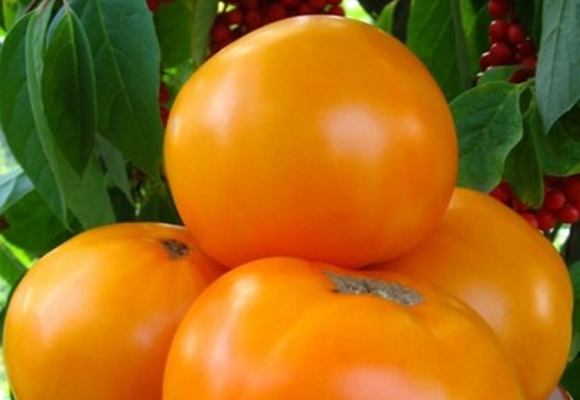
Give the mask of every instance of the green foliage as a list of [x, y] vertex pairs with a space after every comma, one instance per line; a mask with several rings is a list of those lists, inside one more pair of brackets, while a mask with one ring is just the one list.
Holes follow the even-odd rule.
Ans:
[[508, 83], [499, 81], [491, 81], [477, 86], [463, 93], [451, 102], [451, 108], [455, 121], [458, 134], [460, 153], [460, 165], [457, 185], [472, 188], [487, 192], [499, 183], [503, 175], [505, 162], [510, 152], [523, 137], [523, 121], [520, 112], [520, 98], [521, 90], [517, 87]]
[[553, 0], [544, 2], [542, 28], [537, 75], [537, 100], [544, 124], [545, 131], [549, 131], [555, 122], [580, 100], [580, 76], [578, 72], [580, 65], [580, 13], [580, 0]]

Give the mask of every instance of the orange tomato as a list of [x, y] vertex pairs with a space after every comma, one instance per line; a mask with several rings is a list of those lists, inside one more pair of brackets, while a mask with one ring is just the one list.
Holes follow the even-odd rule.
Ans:
[[458, 400], [489, 400], [501, 393], [501, 400], [524, 400], [520, 384], [490, 327], [472, 310], [456, 299], [432, 289], [426, 283], [396, 274], [387, 276], [361, 272], [292, 258], [276, 257], [254, 261], [227, 272], [198, 297], [180, 324], [169, 353], [165, 372], [163, 400], [296, 400], [416, 400], [435, 399]]
[[517, 369], [524, 385], [528, 400], [546, 400], [558, 382], [565, 368], [571, 343], [573, 294], [569, 275], [563, 260], [551, 243], [514, 212], [484, 193], [458, 188], [455, 192], [448, 210], [436, 231], [410, 252], [400, 258], [384, 263], [376, 268], [382, 268], [388, 274], [395, 272], [427, 280], [435, 286], [458, 297], [479, 313], [493, 328]]
[[159, 400], [161, 396], [162, 374], [169, 346], [178, 323], [194, 299], [205, 287], [222, 273], [224, 268], [201, 252], [183, 227], [153, 223], [122, 223], [86, 231], [64, 243], [40, 259], [25, 276], [16, 289], [9, 304], [5, 323], [3, 349], [9, 383], [16, 397], [22, 400]]
[[394, 38], [366, 23], [333, 16], [301, 16], [269, 24], [237, 40], [204, 63], [182, 87], [172, 108], [166, 131], [164, 150], [167, 175], [174, 200], [182, 219], [205, 251], [217, 260], [230, 267], [266, 256], [294, 256], [354, 268], [394, 257], [410, 249], [433, 229], [445, 211], [453, 190], [457, 170], [457, 145], [453, 121], [446, 100], [429, 72], [411, 52]]

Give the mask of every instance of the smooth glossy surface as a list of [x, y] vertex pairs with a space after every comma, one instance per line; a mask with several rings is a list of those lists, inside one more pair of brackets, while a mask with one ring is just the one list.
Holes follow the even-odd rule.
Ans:
[[320, 16], [290, 18], [268, 25], [239, 39], [207, 61], [188, 81], [178, 95], [171, 112], [165, 138], [165, 163], [171, 191], [182, 219], [207, 253], [230, 267], [264, 256], [296, 256], [354, 268], [396, 256], [409, 249], [433, 229], [445, 210], [452, 192], [457, 172], [457, 146], [453, 122], [445, 99], [436, 83], [418, 59], [398, 41], [368, 24], [339, 17]]
[[342, 276], [373, 277], [372, 273], [367, 274], [289, 258], [272, 258], [256, 261], [236, 268], [222, 276], [199, 297], [182, 321], [171, 347], [164, 382], [164, 400], [428, 400], [490, 400], [501, 394], [501, 400], [524, 400], [520, 385], [496, 338], [482, 319], [462, 303], [437, 291], [416, 280], [395, 274], [383, 280], [413, 289], [423, 297], [417, 305], [402, 305], [375, 295], [337, 293], [337, 289], [326, 273]]
[[[192, 302], [205, 287], [223, 272], [224, 268], [203, 254], [182, 227], [152, 223], [125, 223], [86, 231], [66, 242], [38, 261], [23, 279], [13, 295], [6, 317], [3, 346], [4, 358], [10, 384], [18, 400], [160, 400], [162, 375], [169, 346], [178, 323]], [[168, 255], [166, 244], [181, 253]]]
[[528, 400], [546, 400], [557, 384], [566, 365], [571, 343], [573, 298], [570, 278], [563, 260], [551, 243], [517, 214], [486, 194], [466, 189], [456, 189], [449, 208], [437, 230], [412, 251], [399, 259], [383, 264], [381, 268], [427, 280], [437, 287], [457, 296], [482, 315], [494, 330], [516, 366], [524, 384]]

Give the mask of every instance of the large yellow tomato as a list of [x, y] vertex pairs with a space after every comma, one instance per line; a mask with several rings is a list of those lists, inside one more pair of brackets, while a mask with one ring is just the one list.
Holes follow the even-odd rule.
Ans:
[[224, 268], [201, 252], [183, 227], [153, 223], [123, 223], [87, 231], [67, 241], [39, 260], [25, 276], [15, 291], [8, 308], [5, 324], [3, 348], [9, 384], [18, 400], [159, 400], [161, 396], [162, 375], [169, 346], [178, 323], [192, 302], [203, 289], [223, 272]]
[[166, 132], [164, 155], [169, 183], [179, 214], [203, 249], [217, 260], [231, 267], [258, 258], [269, 256], [295, 256], [354, 268], [393, 257], [410, 249], [435, 227], [447, 206], [456, 178], [457, 154], [455, 130], [447, 103], [435, 81], [416, 57], [397, 40], [369, 24], [340, 17], [322, 16], [301, 16], [272, 23], [241, 38], [211, 58], [197, 70], [180, 91], [171, 111]]
[[427, 280], [435, 286], [456, 296], [476, 310], [493, 328], [521, 376], [528, 400], [546, 400], [557, 384], [566, 365], [571, 342], [573, 297], [571, 284], [565, 264], [553, 245], [518, 215], [488, 195], [471, 190], [458, 188], [455, 192], [448, 210], [436, 231], [410, 252], [399, 258], [380, 265], [387, 273], [396, 272]]
[[254, 261], [227, 272], [198, 297], [180, 324], [169, 352], [164, 381], [163, 400], [422, 400], [430, 399], [461, 400], [524, 400], [519, 380], [490, 328], [474, 311], [458, 300], [430, 288], [425, 282], [393, 273], [389, 276], [366, 273], [290, 258], [273, 257]]

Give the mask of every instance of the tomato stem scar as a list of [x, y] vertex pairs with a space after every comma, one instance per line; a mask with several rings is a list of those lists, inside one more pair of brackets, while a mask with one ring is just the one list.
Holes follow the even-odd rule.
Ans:
[[336, 293], [350, 295], [370, 295], [377, 296], [383, 299], [391, 301], [404, 306], [414, 306], [423, 302], [423, 296], [417, 291], [398, 283], [384, 281], [367, 277], [359, 277], [335, 274], [334, 272], [325, 271], [325, 275], [329, 278], [334, 285]]
[[180, 258], [185, 257], [189, 252], [189, 247], [184, 243], [174, 239], [162, 239], [161, 243], [166, 251], [170, 260], [176, 260]]

